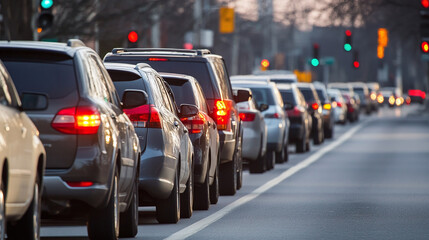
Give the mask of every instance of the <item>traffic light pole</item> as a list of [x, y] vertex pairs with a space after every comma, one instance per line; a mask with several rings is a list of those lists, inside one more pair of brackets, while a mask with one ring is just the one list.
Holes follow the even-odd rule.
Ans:
[[33, 39], [34, 41], [38, 41], [39, 39], [39, 34], [37, 30], [37, 21], [39, 13], [38, 12], [39, 0], [33, 0], [32, 3], [32, 12], [33, 12], [31, 24], [32, 29], [33, 33]]

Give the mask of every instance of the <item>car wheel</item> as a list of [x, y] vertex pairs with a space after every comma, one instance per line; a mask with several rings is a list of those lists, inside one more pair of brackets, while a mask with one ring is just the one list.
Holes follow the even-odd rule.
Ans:
[[249, 161], [249, 172], [252, 173], [262, 173], [266, 170], [265, 157], [266, 153], [264, 154], [262, 154], [263, 144], [262, 135], [261, 137], [260, 150], [257, 159], [253, 161]]
[[234, 154], [233, 160], [229, 162], [222, 164], [221, 163], [220, 170], [219, 180], [220, 194], [223, 195], [233, 195], [236, 193], [237, 187], [237, 154]]
[[241, 136], [239, 141], [240, 141], [238, 146], [240, 147], [237, 150], [237, 185], [236, 189], [238, 190], [241, 189], [242, 185], [243, 177], [243, 169], [242, 152], [242, 136]]
[[130, 203], [127, 210], [124, 212], [120, 214], [120, 219], [119, 236], [123, 238], [131, 238], [136, 236], [138, 231], [138, 222], [139, 216], [138, 207], [139, 201], [138, 178], [139, 174], [137, 174], [133, 185], [133, 189], [131, 193], [132, 194]]
[[326, 133], [325, 136], [327, 139], [331, 139], [333, 136], [333, 132], [334, 130], [332, 126], [331, 126]]
[[267, 170], [270, 170], [274, 168], [275, 166], [275, 152], [273, 151], [271, 151], [266, 154], [266, 166]]
[[217, 204], [220, 195], [219, 188], [219, 175], [218, 177], [219, 171], [219, 160], [215, 171], [213, 182], [210, 186], [210, 203], [213, 204]]
[[[190, 175], [186, 184], [186, 190], [181, 194], [180, 195], [180, 216], [183, 218], [189, 218], [192, 216], [193, 210], [194, 190], [194, 183], [193, 179], [194, 179], [193, 171], [193, 166], [190, 172]], [[192, 167], [193, 165], [193, 163], [192, 162]]]
[[308, 139], [306, 143], [306, 148], [305, 146], [306, 150], [306, 151], [310, 151], [310, 140]]
[[[208, 168], [206, 173], [206, 177], [205, 178], [204, 183], [199, 186], [195, 186], [195, 192], [194, 209], [197, 210], [208, 210], [210, 205], [210, 199], [209, 172], [209, 168]], [[209, 165], [207, 166], [210, 166], [210, 161], [208, 161]]]
[[33, 198], [26, 212], [21, 219], [16, 222], [7, 224], [7, 231], [8, 239], [40, 239], [41, 208], [41, 204], [40, 181], [39, 177], [37, 174], [34, 187], [33, 194]]
[[284, 146], [284, 144], [281, 149], [281, 151], [275, 153], [275, 163], [284, 163], [285, 154]]
[[5, 188], [3, 182], [1, 182], [0, 185], [0, 240], [4, 240], [5, 238], [6, 228], [6, 224], [5, 207]]
[[283, 157], [284, 162], [288, 162], [289, 155], [288, 148], [288, 144], [287, 142], [284, 146], [284, 159]]
[[105, 208], [94, 209], [91, 213], [89, 217], [87, 226], [88, 234], [90, 239], [117, 239], [119, 235], [119, 219], [120, 215], [119, 208], [118, 178], [118, 170], [115, 170], [113, 178], [113, 182], [108, 204]]
[[180, 206], [179, 189], [178, 174], [177, 169], [176, 171], [173, 188], [171, 193], [169, 197], [166, 199], [159, 200], [156, 205], [156, 217], [159, 223], [176, 223], [179, 221], [180, 217]]
[[322, 135], [323, 129], [321, 130], [322, 129], [317, 129], [317, 131], [314, 135], [313, 142], [315, 145], [318, 145], [322, 143]]
[[306, 143], [307, 145], [306, 138], [306, 134], [304, 131], [303, 137], [296, 142], [296, 151], [297, 153], [301, 153], [305, 152], [306, 148]]

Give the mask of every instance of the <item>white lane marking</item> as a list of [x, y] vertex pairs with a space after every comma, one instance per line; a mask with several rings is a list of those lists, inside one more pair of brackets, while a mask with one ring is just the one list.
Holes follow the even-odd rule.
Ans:
[[258, 196], [272, 188], [301, 170], [307, 167], [318, 160], [325, 154], [336, 148], [338, 146], [346, 141], [368, 121], [365, 121], [354, 127], [345, 133], [339, 138], [333, 142], [326, 146], [320, 149], [316, 152], [301, 162], [294, 166], [286, 170], [278, 176], [256, 189], [252, 192], [240, 198], [226, 206], [218, 211], [207, 217], [198, 221], [191, 225], [175, 233], [164, 239], [165, 240], [176, 240], [185, 239], [197, 233], [205, 228], [223, 217], [235, 209], [241, 206], [258, 197]]

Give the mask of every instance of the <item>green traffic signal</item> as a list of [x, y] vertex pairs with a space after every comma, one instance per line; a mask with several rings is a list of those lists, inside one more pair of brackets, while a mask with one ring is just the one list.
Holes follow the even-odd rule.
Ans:
[[53, 4], [53, 0], [42, 0], [40, 3], [40, 4], [43, 9], [47, 9], [51, 8]]
[[352, 48], [351, 44], [347, 43], [345, 43], [344, 46], [344, 50], [348, 52], [352, 50]]
[[311, 61], [312, 66], [317, 67], [319, 64], [319, 60], [317, 58], [313, 58]]

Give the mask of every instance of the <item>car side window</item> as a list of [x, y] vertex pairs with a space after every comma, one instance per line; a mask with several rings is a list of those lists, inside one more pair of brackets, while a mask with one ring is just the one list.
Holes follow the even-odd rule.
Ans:
[[166, 107], [163, 99], [159, 85], [158, 85], [156, 77], [152, 74], [147, 74], [150, 85], [150, 88], [153, 95], [153, 99], [157, 106], [164, 106]]
[[279, 91], [277, 88], [273, 88], [274, 96], [275, 97], [278, 104], [283, 108], [283, 100]]
[[229, 99], [233, 99], [232, 90], [232, 89], [230, 85], [229, 78], [223, 63], [222, 60], [218, 59], [216, 59], [212, 62], [212, 66], [213, 66], [218, 79], [219, 79], [219, 86], [223, 96]]
[[199, 106], [202, 111], [206, 113], [208, 113], [208, 111], [207, 102], [206, 102], [204, 94], [199, 84], [196, 84], [196, 86], [199, 98], [200, 104], [202, 106]]
[[120, 108], [120, 102], [119, 97], [111, 80], [110, 76], [105, 69], [103, 64], [102, 63], [99, 58], [95, 57], [94, 57], [98, 67], [102, 75], [102, 77], [101, 79], [104, 86], [107, 90], [110, 96], [109, 95], [110, 102], [119, 108]]

